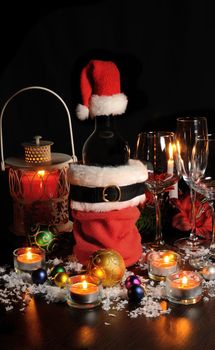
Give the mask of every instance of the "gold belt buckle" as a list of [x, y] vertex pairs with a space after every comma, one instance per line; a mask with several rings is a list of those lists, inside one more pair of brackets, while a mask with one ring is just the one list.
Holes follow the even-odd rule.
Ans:
[[[116, 202], [120, 201], [121, 197], [121, 190], [119, 186], [114, 185], [111, 185], [104, 187], [102, 193], [102, 197], [103, 201], [108, 202]], [[116, 193], [116, 198], [115, 198], [112, 200], [108, 199], [107, 196], [108, 198], [108, 193], [106, 191], [110, 188], [112, 188], [118, 191]]]

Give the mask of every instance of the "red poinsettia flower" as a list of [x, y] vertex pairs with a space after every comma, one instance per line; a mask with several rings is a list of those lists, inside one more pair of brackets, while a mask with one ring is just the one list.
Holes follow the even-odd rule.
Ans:
[[[210, 207], [208, 202], [203, 202], [197, 197], [195, 206], [196, 210], [196, 231], [197, 235], [210, 239], [210, 234], [212, 230], [212, 220]], [[191, 213], [191, 206], [190, 195], [186, 195], [180, 199], [176, 199], [172, 200], [179, 211], [173, 218], [172, 222], [172, 226], [182, 231], [191, 231], [191, 219], [190, 221]]]

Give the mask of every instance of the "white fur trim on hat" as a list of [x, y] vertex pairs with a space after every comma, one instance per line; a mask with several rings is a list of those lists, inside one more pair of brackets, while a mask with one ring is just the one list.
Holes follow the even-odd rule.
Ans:
[[135, 183], [143, 182], [147, 179], [148, 175], [146, 166], [142, 162], [138, 160], [130, 159], [127, 165], [115, 166], [108, 166], [104, 167], [83, 165], [81, 164], [75, 164], [71, 163], [68, 172], [68, 180], [71, 184], [89, 187], [103, 187], [111, 185], [122, 186], [129, 185]]
[[89, 109], [90, 117], [93, 118], [96, 116], [103, 115], [119, 115], [124, 113], [126, 109], [128, 101], [126, 95], [122, 93], [118, 93], [120, 94], [116, 94], [109, 96], [104, 96], [106, 95], [101, 96], [97, 95], [92, 95], [91, 99], [90, 100]]
[[78, 118], [78, 119], [83, 120], [88, 119], [89, 115], [89, 109], [85, 106], [81, 104], [78, 104], [76, 110], [76, 114]]

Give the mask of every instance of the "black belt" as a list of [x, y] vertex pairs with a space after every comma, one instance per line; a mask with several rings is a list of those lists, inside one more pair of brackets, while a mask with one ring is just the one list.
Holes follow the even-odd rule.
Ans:
[[95, 188], [81, 186], [77, 185], [71, 185], [70, 190], [70, 198], [74, 201], [90, 203], [109, 202], [121, 202], [129, 200], [137, 196], [144, 194], [145, 186], [144, 182], [140, 183], [137, 183], [125, 186], [121, 186], [111, 185], [104, 187], [93, 187]]

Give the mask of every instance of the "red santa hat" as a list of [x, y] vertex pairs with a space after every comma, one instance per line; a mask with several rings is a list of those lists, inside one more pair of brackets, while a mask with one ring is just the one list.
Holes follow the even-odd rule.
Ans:
[[120, 75], [119, 71], [117, 67], [114, 62], [109, 61], [91, 60], [83, 69], [81, 73], [80, 79], [80, 83], [82, 99], [83, 104], [79, 104], [76, 109], [77, 117], [81, 120], [86, 120], [89, 116], [93, 118], [100, 115], [119, 115], [124, 113], [126, 109], [127, 105], [127, 98], [125, 94], [121, 93], [120, 82]]

